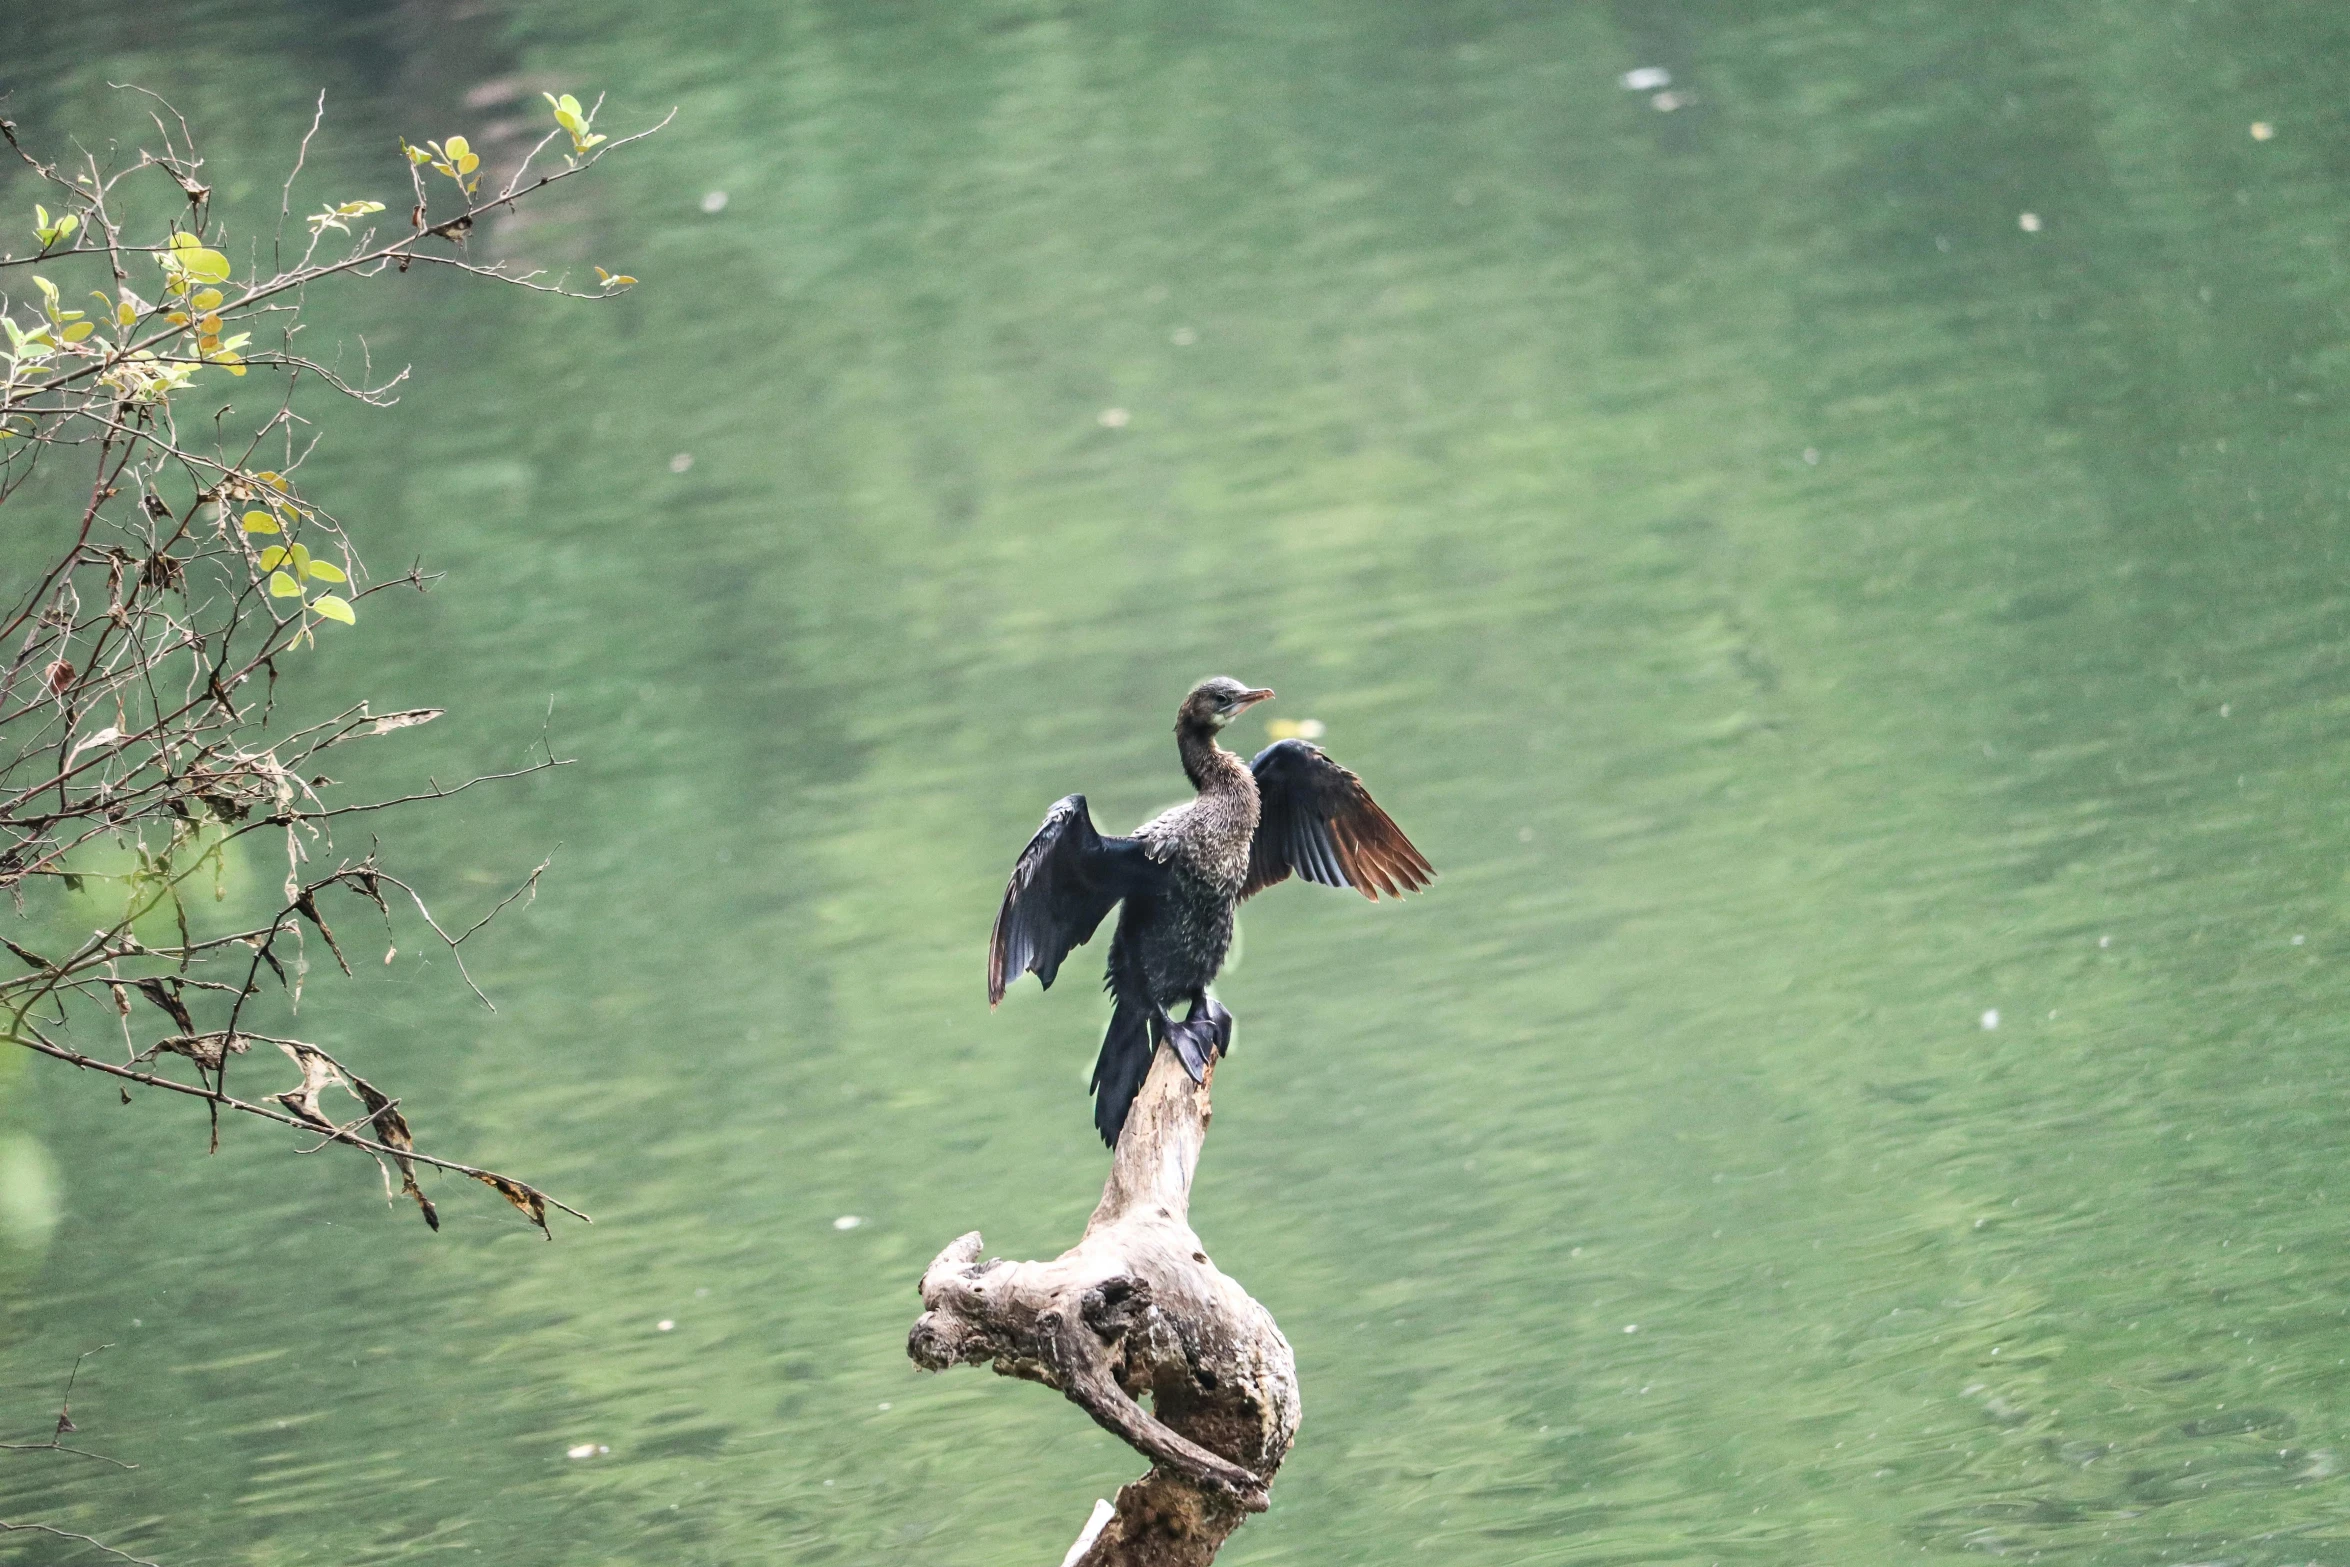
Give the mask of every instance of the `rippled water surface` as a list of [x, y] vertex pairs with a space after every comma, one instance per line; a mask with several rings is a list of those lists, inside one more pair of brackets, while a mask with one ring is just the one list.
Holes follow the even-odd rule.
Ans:
[[[47, 146], [133, 129], [108, 80], [155, 86], [207, 131], [226, 215], [259, 222], [324, 85], [312, 196], [397, 195], [396, 133], [507, 145], [540, 87], [610, 92], [604, 126], [681, 113], [655, 142], [478, 242], [481, 252], [644, 278], [602, 310], [416, 276], [321, 299], [319, 329], [417, 372], [396, 412], [336, 411], [309, 476], [382, 572], [420, 556], [449, 577], [326, 649], [307, 695], [450, 706], [380, 764], [396, 780], [510, 765], [543, 725], [576, 767], [421, 818], [387, 843], [452, 910], [477, 910], [552, 850], [542, 897], [482, 938], [483, 1013], [442, 962], [313, 985], [302, 1026], [398, 1090], [433, 1145], [539, 1178], [596, 1216], [543, 1244], [489, 1193], [442, 1182], [443, 1233], [380, 1203], [372, 1170], [243, 1125], [208, 1159], [194, 1112], [0, 1062], [0, 1435], [43, 1436], [64, 1365], [95, 1342], [74, 1416], [135, 1470], [0, 1454], [0, 1517], [49, 1519], [166, 1563], [1048, 1563], [1137, 1461], [1051, 1394], [972, 1371], [921, 1379], [902, 1354], [920, 1267], [961, 1229], [1027, 1256], [1073, 1239], [1103, 1171], [1082, 1091], [1102, 1012], [1089, 975], [986, 1011], [980, 957], [1004, 871], [1048, 801], [1079, 788], [1119, 827], [1184, 793], [1167, 726], [1184, 685], [1217, 670], [1280, 689], [1273, 717], [1316, 718], [1445, 874], [1401, 908], [1290, 886], [1251, 905], [1195, 1222], [1296, 1344], [1308, 1413], [1273, 1506], [1227, 1549], [1230, 1563], [1869, 1563], [1976, 1552], [2082, 1564], [2350, 1562], [2347, 593], [2350, 14], [2327, 6], [1452, 3], [408, 4], [17, 7], [0, 20], [7, 114]], [[61, 1542], [14, 1537], [0, 1562], [67, 1561]]]

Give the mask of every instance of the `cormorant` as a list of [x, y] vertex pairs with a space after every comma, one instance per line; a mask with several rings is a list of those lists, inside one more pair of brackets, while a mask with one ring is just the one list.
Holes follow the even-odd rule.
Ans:
[[[1217, 676], [1195, 685], [1179, 708], [1175, 729], [1181, 761], [1198, 797], [1147, 821], [1129, 837], [1103, 837], [1094, 826], [1083, 794], [1056, 802], [1016, 863], [993, 931], [988, 962], [991, 1009], [1022, 972], [1034, 972], [1049, 989], [1071, 948], [1087, 943], [1113, 904], [1125, 903], [1111, 942], [1105, 985], [1115, 1005], [1094, 1071], [1095, 1122], [1106, 1144], [1114, 1147], [1158, 1041], [1171, 1041], [1194, 1081], [1203, 1081], [1210, 1056], [1231, 1046], [1232, 1015], [1206, 993], [1230, 946], [1237, 903], [1293, 874], [1327, 886], [1351, 886], [1370, 898], [1423, 889], [1435, 872], [1350, 771], [1304, 740], [1279, 740], [1246, 764], [1217, 743], [1218, 732], [1243, 710], [1275, 694]], [[1174, 1020], [1167, 1010], [1179, 1000], [1190, 1003], [1185, 1019]]]

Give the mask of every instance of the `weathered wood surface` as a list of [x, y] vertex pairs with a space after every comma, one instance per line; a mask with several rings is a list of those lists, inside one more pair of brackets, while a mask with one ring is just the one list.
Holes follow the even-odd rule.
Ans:
[[1130, 1113], [1102, 1197], [1077, 1245], [1052, 1261], [980, 1261], [983, 1240], [975, 1230], [950, 1243], [929, 1266], [919, 1286], [925, 1310], [909, 1336], [909, 1356], [925, 1370], [991, 1362], [997, 1372], [1053, 1386], [1153, 1462], [1148, 1474], [1123, 1488], [1106, 1520], [1098, 1509], [1064, 1567], [1203, 1567], [1249, 1513], [1267, 1507], [1269, 1483], [1295, 1437], [1301, 1410], [1293, 1354], [1270, 1313], [1216, 1267], [1188, 1223], [1189, 1196], [1210, 1116], [1208, 1085], [1193, 1085], [1171, 1049], [1162, 1045]]

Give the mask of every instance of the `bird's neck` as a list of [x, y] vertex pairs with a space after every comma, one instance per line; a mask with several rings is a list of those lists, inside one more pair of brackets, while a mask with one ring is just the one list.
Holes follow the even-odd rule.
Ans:
[[1215, 729], [1205, 725], [1178, 723], [1177, 730], [1179, 752], [1186, 775], [1200, 794], [1216, 793], [1235, 786], [1248, 777], [1247, 768], [1236, 755], [1218, 745]]

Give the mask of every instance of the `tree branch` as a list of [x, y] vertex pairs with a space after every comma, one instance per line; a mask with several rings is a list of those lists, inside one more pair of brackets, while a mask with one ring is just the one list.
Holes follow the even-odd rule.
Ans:
[[1193, 1085], [1171, 1048], [1161, 1047], [1127, 1119], [1100, 1202], [1077, 1245], [1051, 1262], [981, 1261], [982, 1237], [968, 1232], [944, 1248], [920, 1280], [925, 1312], [909, 1332], [908, 1355], [924, 1370], [991, 1362], [996, 1372], [1057, 1388], [1099, 1424], [1153, 1461], [1150, 1473], [1121, 1491], [1109, 1518], [1090, 1528], [1071, 1558], [1082, 1567], [1203, 1567], [1250, 1512], [1265, 1510], [1271, 1480], [1293, 1441], [1300, 1416], [1294, 1357], [1269, 1313], [1212, 1264], [1187, 1220], [1189, 1197], [1210, 1114], [1207, 1084]]

